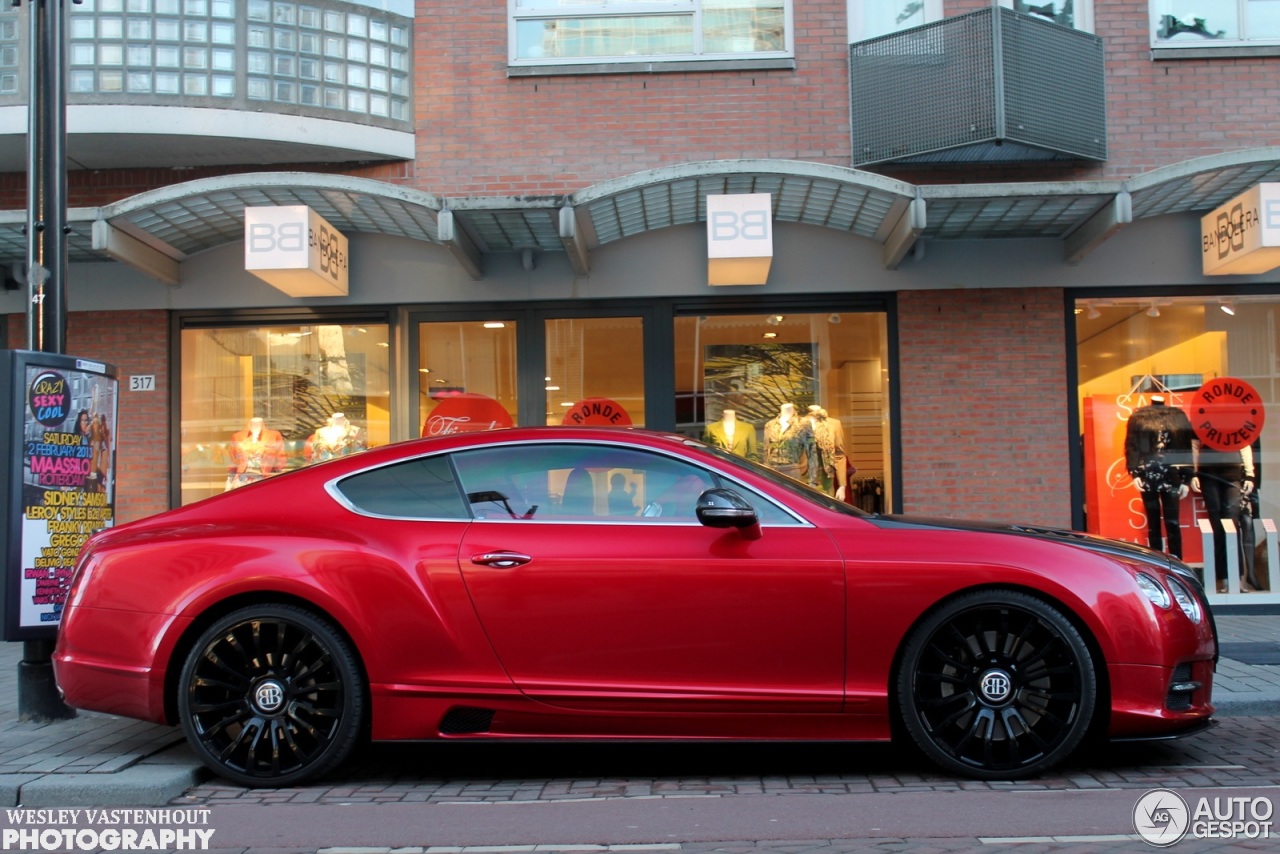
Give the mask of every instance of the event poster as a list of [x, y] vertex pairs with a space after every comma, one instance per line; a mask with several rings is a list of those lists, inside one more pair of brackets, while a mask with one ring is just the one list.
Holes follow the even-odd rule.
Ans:
[[51, 636], [56, 632], [79, 551], [92, 533], [113, 525], [115, 501], [115, 461], [118, 391], [114, 368], [99, 362], [36, 352], [9, 351], [7, 369], [9, 422], [13, 427], [7, 455], [6, 486], [12, 499], [7, 522], [6, 640]]

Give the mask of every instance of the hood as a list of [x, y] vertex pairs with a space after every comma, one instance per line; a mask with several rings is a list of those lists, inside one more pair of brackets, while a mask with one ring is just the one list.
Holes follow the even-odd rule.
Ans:
[[1062, 544], [1150, 565], [1195, 578], [1194, 572], [1166, 554], [1135, 544], [1071, 530], [1040, 526], [902, 515], [875, 515], [868, 520], [881, 528], [972, 531], [1033, 538]]

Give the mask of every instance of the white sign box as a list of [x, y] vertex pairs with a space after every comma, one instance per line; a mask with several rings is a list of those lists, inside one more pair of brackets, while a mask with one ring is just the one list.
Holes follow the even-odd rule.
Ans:
[[1205, 275], [1255, 274], [1267, 272], [1280, 265], [1280, 183], [1260, 183], [1203, 217], [1201, 221], [1202, 243], [1202, 270]]
[[761, 285], [766, 284], [773, 253], [773, 238], [771, 193], [755, 194], [708, 195], [706, 199], [708, 254], [708, 284], [713, 285]]
[[245, 207], [245, 269], [292, 297], [348, 296], [348, 239], [308, 206]]

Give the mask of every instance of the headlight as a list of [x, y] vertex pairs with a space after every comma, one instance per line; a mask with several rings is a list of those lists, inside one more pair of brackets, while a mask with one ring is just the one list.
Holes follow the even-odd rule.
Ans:
[[1202, 612], [1199, 601], [1183, 583], [1175, 578], [1171, 577], [1167, 579], [1169, 588], [1174, 600], [1191, 621], [1198, 624], [1202, 618]]
[[1144, 573], [1136, 573], [1136, 581], [1140, 589], [1153, 604], [1163, 609], [1169, 609], [1171, 604], [1169, 595], [1161, 584], [1153, 577]]

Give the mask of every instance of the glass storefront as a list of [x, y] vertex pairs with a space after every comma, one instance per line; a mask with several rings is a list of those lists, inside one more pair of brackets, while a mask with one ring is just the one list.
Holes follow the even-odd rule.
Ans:
[[274, 474], [390, 442], [389, 328], [386, 324], [334, 324], [190, 328], [181, 332], [180, 456], [181, 500], [183, 505]]
[[589, 318], [553, 318], [545, 321], [545, 357], [546, 425], [645, 426], [645, 368], [643, 319], [638, 317], [593, 317]]
[[[762, 462], [872, 512], [892, 508], [888, 329], [885, 311], [785, 311], [745, 314], [686, 314], [655, 302], [626, 310], [531, 307], [499, 312], [484, 308], [409, 315], [403, 337], [408, 372], [393, 367], [390, 324], [344, 322], [222, 326], [203, 318], [181, 331], [181, 503], [189, 503], [257, 479], [394, 440], [530, 424], [612, 426], [675, 430]], [[392, 392], [392, 375], [398, 375], [415, 406], [404, 407]]]
[[1203, 569], [1209, 590], [1226, 595], [1248, 593], [1254, 602], [1274, 589], [1276, 534], [1273, 520], [1280, 516], [1280, 469], [1271, 463], [1269, 449], [1280, 449], [1280, 420], [1266, 418], [1280, 392], [1280, 357], [1276, 337], [1280, 300], [1273, 296], [1240, 296], [1080, 299], [1075, 302], [1079, 425], [1084, 469], [1085, 527], [1087, 531], [1159, 548]]
[[892, 506], [890, 489], [888, 336], [883, 312], [849, 313], [819, 312], [679, 317], [675, 323], [675, 379], [678, 430], [806, 480], [832, 494], [843, 483], [847, 501], [874, 513]]
[[424, 322], [418, 324], [419, 423], [422, 437], [514, 426], [518, 418], [517, 322], [511, 319]]

